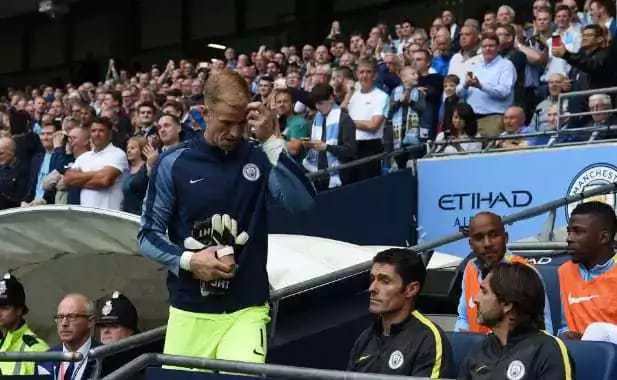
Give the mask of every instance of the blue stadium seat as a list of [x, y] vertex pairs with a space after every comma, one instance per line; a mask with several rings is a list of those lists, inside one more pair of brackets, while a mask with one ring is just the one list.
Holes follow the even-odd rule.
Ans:
[[536, 268], [543, 278], [546, 289], [548, 300], [550, 305], [551, 317], [554, 331], [552, 333], [557, 333], [561, 323], [561, 307], [559, 283], [557, 271], [558, 266], [554, 265], [535, 265]]
[[458, 369], [468, 354], [485, 339], [485, 335], [481, 334], [464, 332], [446, 332], [446, 335], [451, 345], [453, 354], [454, 368]]
[[560, 291], [557, 271], [559, 266], [570, 259], [570, 255], [562, 254], [558, 254], [556, 255], [546, 256], [530, 257], [531, 261], [542, 277], [545, 285], [551, 313], [551, 318], [554, 330], [552, 333], [556, 334], [561, 324], [561, 316]]
[[[617, 379], [617, 345], [609, 343], [584, 341], [564, 340], [565, 343], [575, 363], [576, 379], [613, 380]], [[482, 342], [485, 336], [481, 334], [448, 332], [446, 334], [451, 344], [453, 351], [453, 357], [455, 368], [459, 368], [466, 356], [472, 351], [474, 347]]]
[[611, 343], [601, 342], [581, 341], [569, 340], [565, 339], [563, 340], [575, 361], [576, 375], [576, 379], [613, 380], [617, 379], [617, 346]]

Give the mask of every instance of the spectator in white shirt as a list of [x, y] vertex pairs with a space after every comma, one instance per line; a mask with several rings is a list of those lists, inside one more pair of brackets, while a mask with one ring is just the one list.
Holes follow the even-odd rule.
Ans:
[[[377, 154], [383, 152], [383, 129], [389, 105], [389, 98], [387, 94], [374, 86], [376, 75], [376, 62], [372, 59], [368, 58], [359, 60], [357, 68], [357, 76], [360, 86], [360, 90], [356, 90], [351, 97], [348, 107], [349, 114], [353, 120], [356, 126], [357, 154], [357, 158], [361, 158]], [[381, 165], [380, 160], [376, 160], [357, 167], [355, 179], [357, 181], [380, 175]]]
[[112, 130], [112, 124], [110, 120], [105, 118], [97, 118], [91, 125], [90, 130], [92, 150], [83, 154], [77, 158], [72, 168], [65, 173], [64, 182], [66, 186], [81, 188], [80, 202], [82, 206], [120, 210], [123, 196], [121, 185], [121, 175], [128, 170], [128, 163], [125, 152], [111, 144]]
[[461, 82], [465, 81], [466, 73], [466, 64], [467, 60], [477, 55], [479, 48], [479, 33], [478, 29], [472, 26], [465, 25], [461, 28], [459, 41], [460, 45], [460, 51], [455, 54], [450, 60], [448, 74], [453, 74], [458, 76], [460, 81]]
[[495, 33], [483, 33], [481, 40], [482, 55], [472, 58], [468, 62], [466, 79], [457, 86], [457, 93], [472, 107], [478, 118], [479, 133], [485, 136], [497, 136], [501, 130], [501, 117], [507, 108], [513, 104], [514, 96], [514, 87], [517, 78], [515, 68], [511, 61], [498, 55], [499, 40]]

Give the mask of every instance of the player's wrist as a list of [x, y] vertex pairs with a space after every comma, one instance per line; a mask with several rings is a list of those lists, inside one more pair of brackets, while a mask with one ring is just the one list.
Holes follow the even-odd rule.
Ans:
[[234, 248], [231, 246], [224, 246], [221, 248], [216, 250], [216, 257], [219, 258], [226, 257], [224, 256], [234, 255]]
[[184, 251], [181, 256], [180, 259], [180, 268], [185, 270], [186, 271], [191, 271], [191, 262], [192, 258], [196, 252], [190, 251]]

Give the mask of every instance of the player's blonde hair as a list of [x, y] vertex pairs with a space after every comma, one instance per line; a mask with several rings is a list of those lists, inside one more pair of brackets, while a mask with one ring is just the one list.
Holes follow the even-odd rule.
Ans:
[[219, 103], [224, 103], [231, 107], [244, 109], [250, 100], [250, 95], [247, 83], [241, 75], [234, 71], [228, 69], [224, 69], [217, 73], [215, 73], [209, 77], [205, 85], [204, 96], [204, 100], [206, 107], [210, 108]]

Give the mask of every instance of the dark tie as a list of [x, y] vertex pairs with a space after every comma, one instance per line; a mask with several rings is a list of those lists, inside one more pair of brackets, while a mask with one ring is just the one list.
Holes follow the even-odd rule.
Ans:
[[60, 380], [71, 380], [75, 366], [74, 367], [74, 362], [70, 362], [70, 363], [66, 370], [64, 374], [64, 378]]

